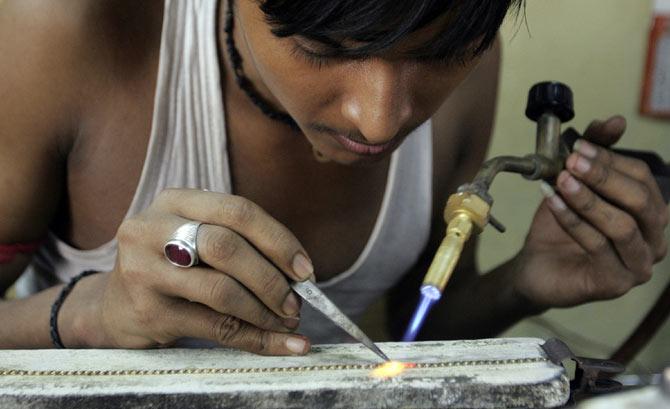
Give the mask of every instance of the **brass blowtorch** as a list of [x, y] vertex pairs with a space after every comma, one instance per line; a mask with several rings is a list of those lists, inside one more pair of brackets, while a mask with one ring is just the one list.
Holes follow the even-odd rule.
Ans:
[[[530, 89], [525, 113], [528, 118], [537, 122], [536, 143], [536, 152], [523, 157], [501, 156], [486, 161], [472, 182], [459, 187], [456, 193], [449, 197], [444, 213], [444, 218], [447, 224], [446, 234], [431, 264], [422, 284], [420, 302], [403, 337], [403, 341], [414, 341], [428, 312], [434, 303], [438, 301], [456, 267], [465, 244], [472, 234], [481, 232], [488, 223], [501, 232], [505, 231], [504, 226], [491, 215], [493, 199], [488, 192], [495, 177], [502, 172], [508, 172], [520, 174], [528, 180], [544, 180], [553, 185], [557, 176], [564, 168], [564, 164], [580, 134], [571, 127], [561, 134], [561, 124], [574, 118], [573, 97], [571, 89], [566, 85], [556, 82], [543, 82], [535, 85]], [[647, 162], [667, 203], [670, 198], [670, 168], [656, 153], [617, 149], [613, 149], [618, 153]]]
[[433, 286], [442, 292], [455, 268], [465, 243], [474, 232], [480, 233], [489, 223], [503, 233], [505, 227], [490, 215], [493, 200], [488, 191], [495, 177], [502, 172], [518, 173], [530, 180], [543, 179], [552, 183], [564, 167], [565, 161], [571, 150], [561, 136], [561, 124], [572, 119], [574, 115], [572, 93], [569, 87], [560, 83], [552, 82], [544, 82], [535, 85], [530, 89], [526, 114], [528, 118], [537, 122], [536, 145], [536, 153], [521, 157], [501, 156], [486, 161], [472, 183], [463, 185], [448, 200], [444, 213], [447, 229], [446, 236], [442, 242], [423, 282], [423, 286]]
[[530, 89], [526, 111], [526, 116], [537, 123], [536, 144], [536, 153], [521, 157], [501, 156], [486, 161], [472, 182], [459, 187], [458, 191], [449, 197], [444, 213], [444, 218], [447, 224], [446, 234], [431, 264], [422, 284], [420, 302], [403, 337], [403, 341], [414, 341], [428, 312], [434, 303], [438, 301], [456, 267], [465, 244], [473, 234], [481, 232], [488, 223], [504, 233], [505, 227], [491, 215], [493, 199], [488, 192], [495, 177], [502, 172], [518, 173], [531, 180], [543, 179], [552, 183], [563, 168], [570, 150], [566, 141], [562, 140], [561, 131], [561, 124], [572, 119], [574, 115], [572, 91], [566, 85], [555, 82], [544, 82], [535, 85]]

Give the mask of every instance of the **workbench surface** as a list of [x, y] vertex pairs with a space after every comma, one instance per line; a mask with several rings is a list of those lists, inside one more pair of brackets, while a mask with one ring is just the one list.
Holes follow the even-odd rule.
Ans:
[[212, 408], [388, 408], [561, 407], [569, 397], [569, 386], [563, 368], [549, 361], [540, 346], [544, 340], [527, 338], [462, 341], [448, 341], [413, 343], [378, 343], [391, 359], [418, 364], [395, 377], [384, 379], [372, 377], [370, 372], [380, 362], [376, 356], [359, 344], [315, 345], [310, 354], [303, 357], [264, 357], [227, 349], [86, 350], [0, 350], [0, 408], [72, 408], [76, 407], [117, 408], [183, 407]]

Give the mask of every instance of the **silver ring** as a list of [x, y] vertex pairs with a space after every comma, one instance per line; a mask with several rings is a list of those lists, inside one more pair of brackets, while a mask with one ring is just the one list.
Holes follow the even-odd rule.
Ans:
[[168, 241], [164, 244], [164, 254], [167, 260], [174, 265], [179, 267], [186, 268], [191, 267], [199, 263], [199, 259], [197, 249], [197, 235], [201, 222], [192, 221], [181, 225], [172, 235]]

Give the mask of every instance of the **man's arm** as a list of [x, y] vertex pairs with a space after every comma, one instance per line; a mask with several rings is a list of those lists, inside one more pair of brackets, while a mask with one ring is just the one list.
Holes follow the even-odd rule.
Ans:
[[[394, 338], [400, 338], [417, 303], [421, 282], [446, 232], [443, 212], [448, 196], [464, 183], [471, 182], [485, 158], [492, 133], [496, 104], [500, 63], [500, 45], [498, 40], [477, 67], [440, 109], [433, 119], [434, 137], [434, 196], [431, 235], [429, 243], [416, 266], [390, 293], [389, 316], [390, 332]], [[425, 339], [475, 338], [495, 335], [523, 317], [531, 313], [521, 298], [513, 292], [512, 287], [507, 283], [506, 276], [513, 266], [509, 263], [484, 276], [478, 274], [475, 259], [476, 237], [467, 243], [456, 270], [439, 303], [434, 306], [419, 337]], [[443, 138], [447, 135], [458, 135], [456, 147], [451, 138]]]

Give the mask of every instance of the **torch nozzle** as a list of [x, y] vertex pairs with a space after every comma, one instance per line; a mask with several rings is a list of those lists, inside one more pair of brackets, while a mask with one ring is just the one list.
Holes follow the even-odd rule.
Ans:
[[442, 293], [457, 264], [464, 247], [465, 242], [469, 239], [473, 229], [473, 223], [469, 217], [465, 214], [459, 214], [450, 221], [447, 229], [447, 233], [440, 246], [435, 256], [423, 281], [423, 286], [432, 286], [436, 288]]
[[445, 219], [448, 225], [446, 235], [436, 253], [422, 284], [420, 301], [402, 341], [412, 341], [416, 338], [427, 315], [432, 306], [439, 300], [459, 260], [465, 244], [475, 229], [483, 229], [488, 222], [489, 217], [490, 205], [476, 194], [468, 192], [461, 192], [450, 196], [445, 212]]
[[437, 251], [435, 256], [423, 281], [423, 286], [432, 286], [443, 292], [459, 260], [465, 244], [475, 230], [481, 231], [489, 221], [490, 204], [476, 193], [465, 191], [450, 195], [444, 214], [447, 225], [446, 234]]

